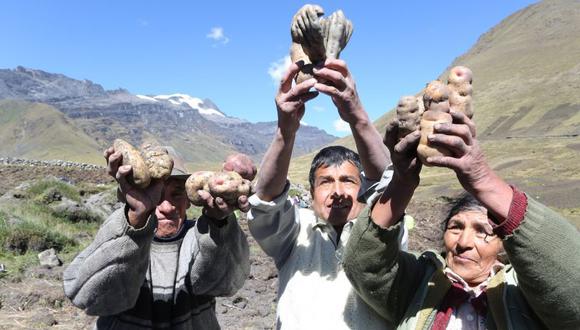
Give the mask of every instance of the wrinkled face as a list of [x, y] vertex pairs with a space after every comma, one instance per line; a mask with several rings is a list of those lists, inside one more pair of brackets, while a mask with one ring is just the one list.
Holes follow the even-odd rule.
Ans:
[[314, 181], [314, 187], [311, 187], [311, 193], [313, 198], [312, 205], [315, 215], [327, 221], [333, 226], [343, 225], [349, 220], [356, 218], [365, 205], [357, 202], [357, 196], [361, 186], [361, 182], [358, 168], [350, 162], [346, 161], [339, 166], [320, 167], [315, 170]]
[[186, 211], [190, 205], [185, 188], [185, 180], [181, 179], [170, 178], [166, 181], [160, 204], [159, 202], [155, 210], [158, 221], [156, 236], [161, 238], [165, 238], [173, 236], [178, 233], [186, 218]]
[[462, 211], [453, 216], [449, 221], [444, 236], [444, 241], [446, 252], [446, 263], [454, 272], [460, 276], [471, 286], [475, 286], [486, 280], [490, 274], [493, 265], [496, 263], [498, 254], [501, 250], [502, 244], [501, 240], [492, 233], [492, 228], [488, 221], [486, 210], [482, 208], [481, 211], [476, 210]]

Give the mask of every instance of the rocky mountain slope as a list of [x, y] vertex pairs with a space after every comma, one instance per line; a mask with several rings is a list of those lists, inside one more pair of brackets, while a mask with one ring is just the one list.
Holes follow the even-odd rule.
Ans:
[[[66, 129], [58, 129], [63, 140], [75, 141], [67, 144], [82, 144], [83, 139], [88, 141], [83, 148], [91, 153], [105, 148], [117, 137], [124, 138], [137, 145], [147, 139], [176, 147], [189, 163], [220, 162], [228, 153], [239, 151], [259, 158], [266, 150], [276, 126], [275, 122], [252, 123], [242, 119], [226, 116], [210, 99], [203, 100], [182, 94], [152, 96], [134, 95], [122, 89], [108, 91], [99, 85], [87, 80], [76, 80], [62, 75], [21, 67], [0, 70], [0, 99], [22, 101], [17, 105], [8, 101], [0, 102], [2, 113], [14, 119], [12, 130], [20, 129], [29, 123], [20, 116], [24, 108], [28, 112], [38, 110], [36, 118], [44, 118], [46, 112], [32, 103], [42, 103], [63, 114], [63, 125], [68, 124]], [[18, 153], [23, 144], [43, 151], [42, 159], [55, 158], [87, 161], [76, 157], [72, 151], [64, 156], [61, 152], [65, 147], [51, 139], [29, 142], [25, 135], [11, 140], [11, 151], [0, 149], [1, 154], [23, 157], [38, 156], [38, 153]], [[297, 154], [303, 154], [337, 138], [309, 125], [303, 128], [297, 138]], [[42, 126], [42, 119], [35, 128], [36, 135], [45, 136], [56, 128]], [[68, 132], [78, 130], [82, 137]]]
[[[580, 48], [580, 1], [548, 0], [530, 6], [511, 15], [480, 37], [468, 52], [458, 57], [439, 78], [445, 78], [449, 69], [456, 65], [468, 66], [473, 70], [474, 106], [478, 135], [489, 161], [498, 172], [509, 181], [519, 185], [535, 197], [549, 204], [580, 224], [580, 172], [577, 167], [580, 161]], [[450, 171], [427, 167], [422, 173], [422, 184], [415, 198], [427, 199], [439, 196], [448, 196], [460, 191], [454, 175]], [[310, 154], [294, 159], [291, 169], [291, 176], [302, 182], [306, 180], [307, 167], [314, 154]], [[391, 110], [374, 123], [381, 133], [394, 114]], [[354, 148], [354, 140], [350, 136], [334, 142]]]

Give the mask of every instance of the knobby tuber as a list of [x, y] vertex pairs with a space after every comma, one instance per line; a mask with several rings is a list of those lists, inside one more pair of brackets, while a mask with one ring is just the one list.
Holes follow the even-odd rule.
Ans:
[[140, 151], [127, 142], [121, 139], [115, 139], [113, 145], [115, 152], [122, 152], [122, 165], [131, 165], [132, 173], [128, 177], [129, 183], [134, 185], [139, 188], [143, 189], [149, 186], [151, 179], [148, 168], [142, 156], [141, 155]]
[[171, 174], [173, 167], [173, 161], [167, 151], [167, 150], [160, 146], [150, 143], [146, 143], [141, 146], [142, 154], [148, 169], [151, 179], [157, 179], [166, 180]]
[[194, 206], [204, 206], [204, 200], [199, 196], [198, 191], [203, 190], [209, 192], [214, 198], [218, 197], [222, 198], [225, 202], [231, 205], [236, 205], [239, 197], [244, 195], [248, 196], [252, 194], [252, 186], [251, 181], [256, 175], [256, 168], [253, 162], [247, 155], [241, 154], [235, 154], [227, 157], [223, 165], [223, 169], [221, 172], [205, 171], [199, 171], [192, 174], [186, 182], [186, 189], [188, 197]]
[[315, 65], [320, 65], [328, 58], [338, 58], [341, 52], [346, 46], [353, 32], [353, 27], [351, 22], [346, 18], [341, 10], [335, 12], [326, 19], [322, 17], [325, 14], [321, 6], [308, 4], [300, 9], [294, 16], [292, 21], [291, 28], [292, 43], [290, 51], [291, 60], [300, 66], [301, 70], [296, 77], [296, 83], [300, 83], [312, 77], [312, 70]]
[[129, 183], [134, 185], [139, 188], [143, 189], [149, 186], [152, 180], [166, 180], [169, 176], [173, 168], [173, 161], [166, 150], [160, 146], [149, 143], [143, 144], [140, 151], [127, 142], [121, 139], [115, 139], [113, 146], [114, 150], [122, 153], [123, 159], [122, 165], [131, 165], [132, 171], [128, 178]]
[[450, 107], [452, 110], [464, 113], [470, 120], [473, 116], [472, 95], [472, 79], [473, 75], [471, 70], [469, 68], [462, 66], [457, 66], [452, 68], [448, 77], [449, 101]]
[[436, 80], [428, 84], [423, 95], [423, 101], [425, 109], [420, 122], [421, 138], [417, 150], [418, 157], [424, 165], [431, 166], [426, 159], [431, 156], [452, 155], [447, 149], [440, 146], [431, 146], [428, 141], [428, 136], [433, 133], [433, 126], [437, 123], [452, 123], [452, 118], [449, 112], [449, 91], [447, 86], [440, 81]]
[[399, 101], [396, 110], [398, 125], [398, 135], [399, 139], [400, 139], [411, 133], [419, 128], [422, 112], [422, 109], [419, 104], [419, 102], [415, 96], [402, 96]]

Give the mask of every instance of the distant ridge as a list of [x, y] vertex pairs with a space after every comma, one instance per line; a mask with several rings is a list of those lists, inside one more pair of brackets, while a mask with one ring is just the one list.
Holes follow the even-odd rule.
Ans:
[[[276, 122], [252, 123], [246, 120], [227, 116], [212, 100], [196, 98], [185, 94], [160, 95], [154, 96], [134, 95], [123, 89], [106, 90], [101, 86], [88, 80], [76, 80], [63, 75], [19, 66], [15, 69], [0, 69], [0, 100], [13, 100], [21, 103], [3, 103], [5, 112], [13, 114], [16, 121], [12, 123], [17, 130], [27, 125], [16, 112], [44, 111], [49, 108], [61, 113], [62, 120], [61, 139], [43, 139], [29, 140], [29, 135], [23, 135], [11, 140], [16, 147], [0, 149], [0, 156], [35, 157], [48, 159], [85, 160], [84, 153], [97, 155], [100, 164], [102, 150], [109, 146], [115, 138], [124, 138], [137, 146], [145, 141], [156, 141], [161, 144], [174, 146], [190, 164], [216, 163], [223, 161], [228, 153], [243, 152], [258, 160], [269, 145], [276, 127]], [[297, 153], [303, 154], [337, 138], [319, 129], [311, 126], [303, 128], [297, 138]], [[52, 128], [43, 126], [40, 119], [32, 132], [40, 137], [50, 136]], [[44, 108], [33, 105], [38, 103], [45, 104]], [[38, 118], [43, 118], [43, 114], [34, 114]]]

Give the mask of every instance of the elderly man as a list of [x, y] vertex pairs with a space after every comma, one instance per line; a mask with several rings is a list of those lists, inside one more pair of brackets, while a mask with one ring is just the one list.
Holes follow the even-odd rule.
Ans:
[[[359, 100], [353, 80], [345, 63], [339, 60], [327, 60], [323, 68], [314, 71], [316, 77], [293, 86], [292, 81], [300, 68], [294, 63], [282, 80], [276, 100], [278, 115], [278, 127], [275, 137], [261, 164], [255, 195], [250, 197], [249, 229], [264, 251], [274, 259], [279, 272], [277, 323], [278, 328], [295, 329], [384, 329], [389, 325], [355, 294], [343, 271], [340, 260], [353, 223], [364, 205], [356, 197], [368, 181], [380, 180], [389, 159], [380, 135], [370, 121]], [[358, 151], [361, 157], [351, 150], [338, 146], [325, 148], [316, 156], [311, 165], [310, 178], [313, 211], [294, 207], [288, 197], [289, 184], [286, 179], [296, 133], [305, 110], [304, 103], [317, 96], [318, 92], [330, 95], [342, 119], [350, 124]]]
[[[190, 329], [219, 329], [215, 313], [215, 296], [226, 296], [234, 294], [243, 284], [249, 273], [249, 251], [246, 238], [233, 215], [233, 206], [228, 205], [220, 198], [213, 199], [208, 193], [200, 191], [205, 201], [203, 215], [196, 221], [187, 221], [186, 212], [190, 205], [185, 189], [185, 181], [189, 175], [181, 159], [170, 151], [175, 164], [169, 180], [162, 182], [154, 182], [143, 191], [129, 184], [127, 178], [131, 171], [131, 165], [122, 165], [122, 155], [111, 148], [104, 152], [108, 165], [108, 171], [118, 182], [120, 199], [126, 202], [125, 207], [113, 213], [104, 223], [91, 244], [77, 256], [64, 273], [64, 288], [66, 294], [76, 306], [86, 310], [87, 314], [99, 316], [96, 325], [96, 329], [149, 329], [153, 328]], [[247, 196], [241, 196], [236, 207], [246, 211], [249, 207]]]

